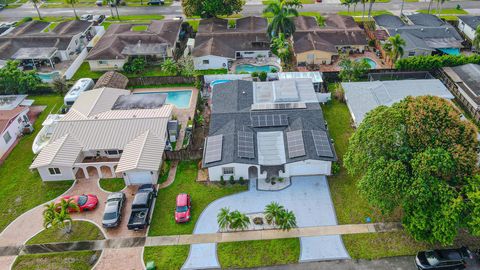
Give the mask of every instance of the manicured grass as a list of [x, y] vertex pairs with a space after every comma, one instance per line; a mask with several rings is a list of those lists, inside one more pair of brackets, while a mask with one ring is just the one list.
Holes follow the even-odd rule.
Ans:
[[187, 20], [186, 22], [192, 26], [193, 31], [197, 32], [198, 30], [198, 28], [200, 20]]
[[100, 183], [101, 188], [107, 191], [112, 192], [116, 192], [121, 191], [124, 187], [125, 189], [125, 182], [123, 178], [109, 178], [107, 179], [100, 179], [99, 183]]
[[228, 268], [245, 268], [267, 266], [283, 264], [298, 263], [300, 252], [300, 242], [298, 238], [291, 238], [289, 239], [261, 240], [251, 241], [220, 243], [217, 246], [217, 254], [220, 264], [223, 269]]
[[[213, 184], [208, 185], [196, 182], [198, 167], [197, 168], [198, 161], [181, 161], [178, 166], [175, 180], [171, 185], [164, 189], [159, 190], [149, 232], [149, 236], [164, 235], [187, 234], [193, 233], [195, 223], [203, 210], [208, 204], [217, 199], [228, 195], [247, 190], [247, 186], [237, 184], [233, 186], [221, 186]], [[191, 212], [192, 220], [185, 224], [176, 224], [174, 220], [173, 209], [174, 211], [176, 196], [180, 193], [187, 193], [191, 195], [192, 199], [192, 210]]]
[[88, 78], [97, 79], [105, 72], [97, 71], [91, 71], [88, 62], [84, 62], [79, 68], [72, 78], [73, 81], [77, 80], [81, 78]]
[[150, 14], [146, 15], [121, 15], [120, 13], [120, 20], [116, 19], [118, 18], [109, 17], [105, 20], [110, 21], [123, 21], [123, 23], [129, 23], [129, 21], [137, 21], [150, 20], [148, 21], [155, 20], [161, 20], [165, 18], [163, 15]]
[[403, 231], [396, 232], [392, 232], [369, 234], [365, 234], [343, 235], [342, 238], [347, 249], [352, 259], [376, 259], [384, 257], [389, 257], [410, 255], [414, 255], [419, 251], [431, 248], [428, 244], [415, 241]]
[[[363, 13], [363, 11], [359, 10], [361, 11], [354, 11], [356, 12], [350, 11], [351, 12], [345, 11], [339, 11], [338, 14], [340, 15], [351, 16], [353, 17], [355, 21], [359, 22], [362, 21]], [[386, 10], [373, 10], [371, 13], [371, 17], [372, 17], [385, 14], [392, 14], [392, 13]], [[364, 20], [367, 21], [368, 19], [368, 11], [365, 11], [365, 13]]]
[[45, 28], [43, 32], [49, 32], [53, 30], [59, 23], [60, 22], [53, 22], [51, 23], [50, 24], [46, 29]]
[[189, 245], [183, 245], [179, 246], [165, 246], [145, 247], [144, 252], [144, 261], [146, 265], [150, 261], [154, 261], [157, 269], [168, 270], [175, 270], [180, 269], [186, 260], [187, 259], [190, 247]]
[[[301, 0], [299, 1], [303, 4], [314, 4], [315, 2], [315, 0]], [[267, 5], [271, 2], [273, 1], [270, 0], [263, 0], [262, 3], [263, 5]]]
[[31, 148], [33, 141], [48, 113], [56, 106], [54, 112], [58, 111], [63, 103], [63, 97], [57, 95], [35, 96], [30, 95], [28, 99], [35, 99], [34, 105], [46, 105], [47, 107], [34, 124], [35, 133], [23, 136], [20, 140], [19, 144], [15, 147], [6, 160], [0, 167], [0, 230], [4, 230], [6, 226], [23, 213], [38, 205], [46, 202], [55, 198], [64, 192], [72, 185], [73, 181], [69, 181], [49, 182], [43, 182], [36, 171], [33, 172], [28, 169], [34, 159], [34, 155]]
[[[462, 9], [442, 9], [440, 12], [440, 14], [468, 14], [468, 12]], [[432, 9], [430, 12], [430, 14], [436, 15], [437, 14], [436, 9]], [[428, 12], [428, 10], [417, 10], [417, 12], [427, 14]]]
[[175, 87], [194, 87], [194, 84], [186, 83], [180, 83], [176, 84], [169, 84], [151, 85], [138, 85], [130, 87], [132, 89], [152, 88], [158, 88]]
[[72, 222], [72, 232], [67, 234], [61, 229], [51, 227], [42, 231], [27, 241], [27, 245], [61, 242], [70, 242], [92, 240], [98, 240], [105, 239], [100, 229], [94, 224], [90, 222], [86, 221], [76, 221], [78, 220]]
[[[101, 251], [78, 251], [74, 252], [53, 253], [43, 254], [38, 254], [24, 255], [17, 257], [12, 269], [17, 270], [38, 270], [65, 269], [86, 270], [90, 270], [94, 264], [98, 259], [100, 257]], [[96, 260], [92, 260], [92, 256], [96, 256]]]
[[134, 31], [144, 31], [148, 30], [148, 25], [135, 25], [133, 26], [132, 26], [131, 30]]
[[197, 75], [208, 75], [223, 74], [227, 74], [228, 72], [228, 70], [226, 69], [210, 69], [206, 70], [201, 70], [195, 71]]

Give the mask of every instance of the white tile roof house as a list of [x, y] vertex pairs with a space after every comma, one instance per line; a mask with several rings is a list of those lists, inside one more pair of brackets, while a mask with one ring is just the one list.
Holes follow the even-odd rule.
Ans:
[[165, 104], [166, 94], [155, 94], [133, 95], [127, 90], [108, 88], [98, 88], [81, 94], [64, 118], [60, 120], [56, 126], [49, 144], [43, 148], [31, 165], [29, 169], [37, 169], [43, 181], [53, 181], [69, 179], [97, 177], [104, 178], [123, 177], [127, 185], [151, 183], [156, 183], [158, 178], [167, 137], [167, 124], [172, 114], [172, 105]]

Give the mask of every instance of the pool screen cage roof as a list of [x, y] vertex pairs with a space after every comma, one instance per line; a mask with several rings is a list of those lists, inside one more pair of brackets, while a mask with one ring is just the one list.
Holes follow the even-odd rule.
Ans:
[[434, 77], [428, 72], [383, 72], [381, 73], [372, 73], [368, 74], [368, 77], [369, 81], [382, 81], [397, 80], [428, 79], [434, 79]]

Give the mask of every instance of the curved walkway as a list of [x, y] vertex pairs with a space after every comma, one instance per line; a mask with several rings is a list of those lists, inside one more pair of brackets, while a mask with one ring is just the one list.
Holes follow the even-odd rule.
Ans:
[[[250, 181], [251, 185], [249, 191], [221, 198], [211, 203], [202, 213], [194, 228], [194, 234], [215, 233], [219, 229], [216, 220], [217, 213], [223, 207], [228, 207], [232, 210], [238, 210], [244, 213], [261, 212], [268, 203], [275, 201], [279, 203], [295, 213], [299, 227], [306, 227], [336, 225], [336, 217], [330, 195], [328, 184], [325, 176], [309, 176], [305, 177], [292, 177], [292, 186], [280, 191], [260, 191], [256, 189], [255, 181]], [[311, 261], [341, 259], [350, 258], [339, 235], [300, 237], [301, 244], [300, 261]], [[189, 256], [182, 269], [203, 269], [220, 267], [216, 254], [216, 243], [196, 244], [191, 245]]]

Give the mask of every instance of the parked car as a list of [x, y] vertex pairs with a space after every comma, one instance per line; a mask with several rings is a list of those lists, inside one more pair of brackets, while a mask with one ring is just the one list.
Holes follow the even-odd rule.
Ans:
[[98, 0], [94, 3], [98, 6], [103, 6], [103, 2], [105, 1], [102, 0]]
[[104, 15], [94, 15], [91, 20], [91, 21], [94, 25], [98, 25], [102, 23], [105, 20], [106, 16]]
[[[98, 198], [96, 195], [90, 194], [81, 194], [83, 195], [65, 196], [61, 197], [61, 198], [58, 202], [62, 199], [66, 200], [73, 199], [74, 202], [78, 205], [80, 213], [81, 212], [94, 210], [97, 207], [98, 203]], [[75, 212], [76, 210], [72, 208], [69, 208], [68, 211], [71, 212]]]
[[175, 221], [178, 223], [182, 223], [190, 221], [191, 216], [190, 212], [191, 208], [191, 199], [190, 195], [183, 193], [177, 196], [176, 200], [175, 217]]
[[147, 4], [150, 5], [164, 5], [164, 0], [149, 0]]
[[140, 230], [144, 229], [149, 225], [154, 198], [156, 197], [157, 192], [155, 186], [151, 184], [146, 184], [141, 186], [140, 186], [136, 194], [132, 203], [132, 208], [127, 227], [130, 230]]
[[121, 3], [120, 4], [121, 0], [108, 0], [110, 6], [112, 7], [119, 6]]
[[81, 16], [80, 19], [82, 21], [90, 21], [93, 17], [93, 15], [91, 14], [85, 14]]
[[430, 250], [426, 251], [422, 251], [417, 254], [415, 261], [418, 269], [421, 270], [449, 270], [472, 269], [480, 269], [480, 259], [479, 255], [471, 251], [466, 247], [462, 247], [457, 249]]
[[117, 192], [110, 194], [107, 198], [107, 200], [102, 221], [103, 227], [107, 228], [111, 228], [116, 227], [120, 224], [122, 216], [123, 209], [126, 198], [125, 194], [122, 192]]
[[0, 5], [0, 10], [3, 10], [5, 7], [5, 5], [1, 4]]

